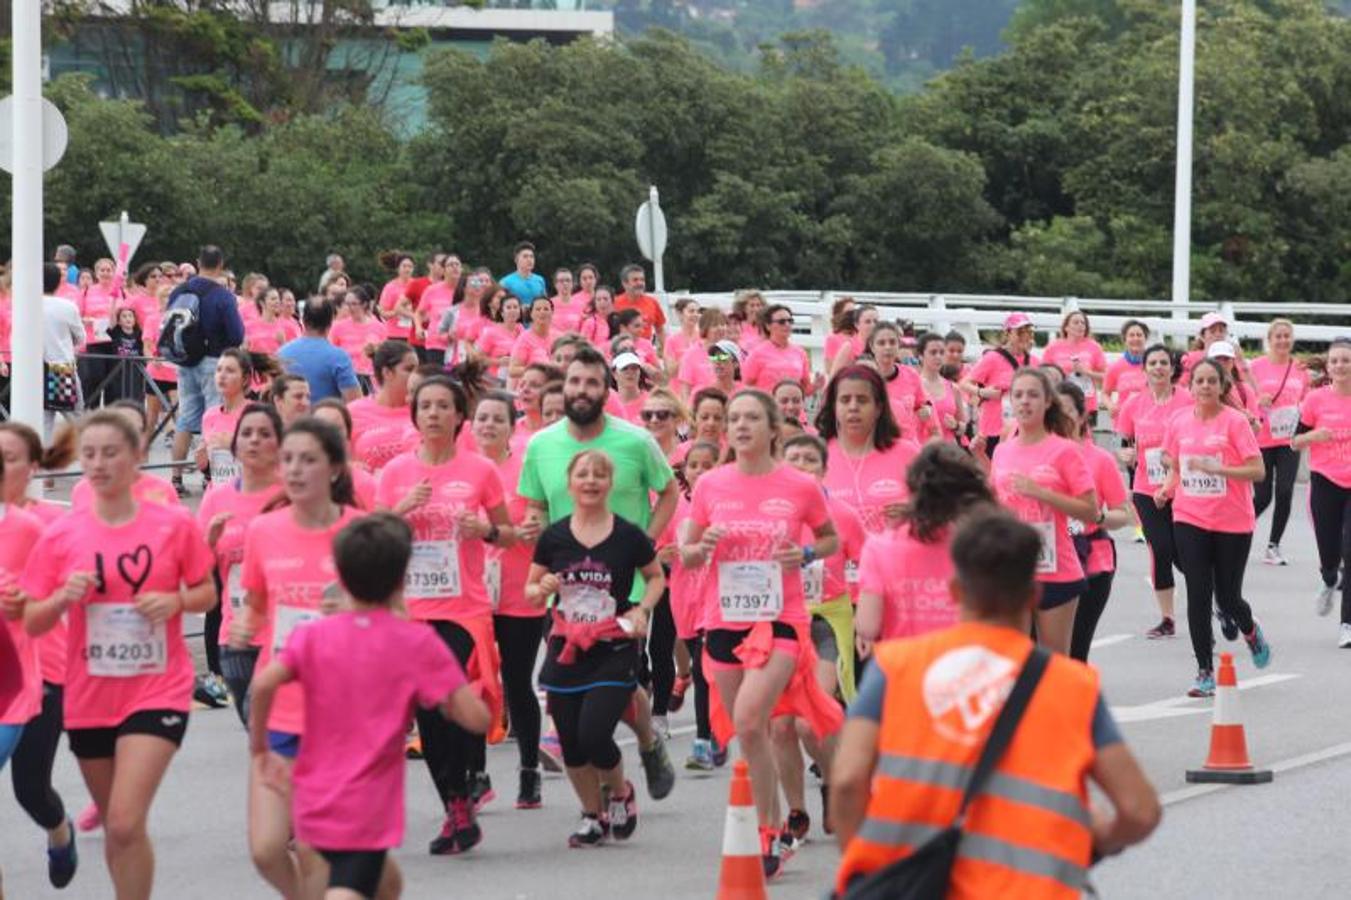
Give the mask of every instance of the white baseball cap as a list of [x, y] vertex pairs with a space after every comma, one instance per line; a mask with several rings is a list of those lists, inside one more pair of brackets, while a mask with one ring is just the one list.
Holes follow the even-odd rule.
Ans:
[[1228, 341], [1217, 341], [1209, 346], [1207, 353], [1207, 358], [1228, 358], [1233, 359], [1237, 356], [1233, 344]]
[[629, 352], [622, 352], [615, 357], [612, 363], [612, 368], [617, 371], [621, 370], [630, 366], [642, 366], [642, 360], [635, 353]]

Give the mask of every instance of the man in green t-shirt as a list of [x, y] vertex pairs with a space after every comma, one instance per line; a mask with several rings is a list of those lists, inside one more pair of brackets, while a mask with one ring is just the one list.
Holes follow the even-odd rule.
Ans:
[[[609, 367], [604, 357], [591, 346], [580, 347], [566, 370], [564, 384], [564, 419], [538, 432], [528, 443], [519, 479], [518, 494], [530, 503], [526, 519], [519, 533], [523, 540], [535, 540], [544, 527], [569, 515], [574, 507], [568, 491], [567, 467], [575, 454], [584, 450], [602, 450], [613, 460], [615, 472], [609, 500], [611, 512], [643, 528], [654, 541], [666, 529], [678, 502], [677, 485], [670, 467], [654, 438], [646, 431], [604, 413], [609, 391]], [[650, 700], [644, 689], [635, 690], [631, 712], [623, 718], [637, 734], [649, 795], [656, 800], [664, 799], [674, 787], [675, 773], [661, 737], [653, 728]], [[635, 578], [634, 590], [640, 598], [643, 588], [640, 578]], [[655, 506], [650, 499], [656, 493]]]

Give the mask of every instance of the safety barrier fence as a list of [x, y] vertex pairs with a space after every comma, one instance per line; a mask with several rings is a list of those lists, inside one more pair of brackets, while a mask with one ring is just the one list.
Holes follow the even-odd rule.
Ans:
[[[78, 353], [77, 358], [78, 375], [83, 379], [87, 370], [85, 363], [104, 364], [107, 370], [98, 374], [92, 387], [86, 388], [82, 385], [85, 409], [97, 408], [97, 404], [91, 405], [89, 400], [108, 396], [140, 399], [148, 395], [154, 397], [159, 401], [163, 414], [155, 425], [148, 440], [154, 441], [174, 419], [178, 405], [168, 397], [147, 370], [147, 364], [165, 362], [157, 357], [90, 353]], [[9, 418], [8, 404], [12, 381], [0, 389], [0, 420]]]

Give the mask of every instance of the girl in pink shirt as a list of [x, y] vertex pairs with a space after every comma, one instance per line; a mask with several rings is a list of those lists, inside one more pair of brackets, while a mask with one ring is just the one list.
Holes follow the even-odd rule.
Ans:
[[1290, 442], [1298, 427], [1300, 402], [1309, 390], [1309, 380], [1302, 364], [1293, 358], [1294, 326], [1288, 319], [1275, 319], [1269, 325], [1267, 333], [1268, 354], [1252, 361], [1249, 366], [1251, 384], [1255, 389], [1261, 414], [1261, 427], [1258, 438], [1267, 475], [1254, 486], [1255, 514], [1259, 517], [1275, 501], [1264, 562], [1271, 565], [1288, 565], [1279, 547], [1291, 511], [1294, 487], [1299, 467], [1299, 453], [1291, 448]]
[[807, 423], [805, 413], [806, 397], [799, 381], [792, 379], [786, 379], [777, 383], [771, 392], [779, 408], [785, 426], [795, 434], [804, 433], [815, 436], [817, 430]]
[[400, 340], [390, 340], [379, 345], [373, 357], [373, 376], [377, 389], [373, 395], [352, 402], [349, 407], [353, 421], [353, 451], [356, 461], [372, 474], [376, 474], [389, 461], [412, 448], [417, 442], [416, 432], [411, 419], [408, 394], [409, 379], [416, 370], [418, 363], [416, 354], [412, 347]]
[[335, 542], [335, 565], [351, 607], [294, 633], [284, 649], [257, 678], [250, 746], [255, 768], [264, 772], [270, 784], [286, 784], [285, 766], [269, 751], [268, 712], [279, 688], [293, 684], [303, 688], [307, 732], [291, 777], [296, 840], [308, 855], [316, 850], [329, 863], [328, 895], [397, 896], [401, 877], [388, 851], [402, 842], [404, 826], [404, 764], [401, 739], [411, 711], [430, 707], [462, 728], [481, 732], [489, 726], [492, 714], [470, 688], [460, 667], [433, 634], [396, 614], [410, 545], [406, 526], [389, 516], [372, 516], [340, 530]]
[[832, 496], [853, 507], [868, 534], [877, 534], [887, 529], [900, 515], [902, 502], [907, 498], [905, 471], [920, 449], [917, 443], [902, 437], [880, 375], [871, 367], [856, 365], [840, 370], [828, 384], [816, 421], [820, 435], [827, 443], [829, 453], [824, 483]]
[[1068, 519], [1096, 521], [1099, 506], [1091, 474], [1078, 443], [1060, 435], [1075, 430], [1066, 420], [1047, 375], [1037, 369], [1023, 369], [1012, 379], [1009, 391], [1017, 432], [997, 446], [991, 464], [991, 480], [999, 500], [1015, 514], [1042, 534], [1042, 549], [1036, 572], [1043, 594], [1035, 617], [1039, 642], [1054, 652], [1068, 654], [1078, 598], [1086, 591], [1084, 572], [1070, 537]]
[[590, 294], [573, 292], [573, 275], [568, 269], [558, 269], [554, 276], [555, 295], [551, 299], [554, 309], [554, 325], [561, 332], [575, 332], [578, 328]]
[[1058, 337], [1049, 343], [1042, 353], [1042, 363], [1059, 367], [1069, 382], [1075, 384], [1085, 396], [1089, 413], [1098, 409], [1097, 392], [1105, 377], [1108, 362], [1101, 346], [1092, 336], [1088, 318], [1082, 311], [1073, 310], [1065, 315]]
[[614, 310], [614, 299], [612, 289], [606, 286], [597, 286], [590, 301], [585, 308], [578, 329], [581, 335], [596, 348], [606, 348], [611, 336], [610, 317]]
[[1029, 318], [1021, 313], [1008, 316], [1001, 345], [984, 353], [959, 383], [978, 409], [977, 434], [983, 438], [986, 455], [992, 455], [1007, 424], [1013, 420], [1011, 399], [1008, 395], [1014, 374], [1021, 368], [1037, 364], [1031, 351], [1035, 344], [1035, 331]]
[[726, 414], [728, 395], [715, 387], [700, 389], [694, 396], [691, 405], [693, 421], [693, 429], [690, 439], [677, 446], [669, 458], [671, 466], [678, 466], [684, 461], [686, 453], [696, 442], [705, 442], [721, 447], [726, 448]]
[[610, 393], [607, 402], [606, 411], [636, 425], [641, 425], [640, 413], [648, 395], [646, 376], [641, 362], [634, 354], [622, 354], [615, 359], [616, 390]]
[[[145, 472], [139, 472], [132, 487], [132, 493], [137, 500], [163, 505], [176, 506], [181, 504], [180, 495], [175, 488], [181, 486], [181, 482], [165, 480]], [[120, 417], [143, 435], [148, 434], [146, 412], [140, 404], [128, 400], [115, 402], [107, 409]], [[70, 502], [72, 509], [88, 509], [93, 503], [97, 492], [86, 477], [81, 477], [72, 490]], [[143, 448], [139, 463], [145, 463], [145, 452]]]
[[[1296, 452], [1310, 447], [1310, 510], [1313, 522], [1322, 580], [1316, 603], [1319, 616], [1330, 613], [1339, 575], [1345, 560], [1351, 558], [1351, 528], [1346, 527], [1351, 514], [1351, 341], [1339, 339], [1332, 342], [1327, 351], [1327, 368], [1331, 383], [1309, 393], [1302, 401], [1298, 431], [1290, 444]], [[1343, 581], [1338, 647], [1351, 647], [1351, 588]]]
[[664, 360], [664, 370], [669, 377], [674, 377], [678, 371], [679, 365], [686, 351], [700, 343], [699, 323], [702, 312], [699, 302], [691, 297], [682, 297], [675, 302], [675, 307], [680, 323], [680, 330], [666, 337], [663, 348]]
[[516, 338], [510, 355], [509, 372], [510, 381], [513, 385], [518, 381], [527, 365], [550, 362], [552, 344], [561, 334], [552, 328], [553, 309], [552, 301], [544, 297], [539, 297], [530, 306], [530, 327]]
[[895, 528], [866, 538], [859, 569], [859, 598], [855, 621], [856, 641], [860, 657], [867, 659], [878, 641], [921, 635], [955, 625], [959, 612], [947, 586], [954, 573], [949, 551], [953, 523], [972, 508], [995, 501], [983, 471], [966, 452], [952, 444], [935, 443], [924, 446], [906, 474], [910, 494]]
[[1258, 669], [1269, 664], [1271, 650], [1241, 591], [1255, 523], [1251, 484], [1265, 475], [1259, 448], [1247, 417], [1229, 404], [1228, 397], [1233, 387], [1221, 364], [1206, 358], [1192, 368], [1191, 391], [1195, 401], [1193, 409], [1179, 411], [1170, 422], [1164, 443], [1167, 477], [1155, 496], [1159, 506], [1172, 499], [1175, 539], [1179, 564], [1186, 579], [1189, 627], [1199, 672], [1188, 696], [1211, 696], [1214, 692], [1212, 602], [1217, 606], [1227, 638], [1234, 639], [1233, 627], [1243, 634]]
[[[346, 442], [349, 461], [352, 457], [351, 444], [353, 421], [347, 406], [341, 399], [330, 397], [319, 401], [309, 413], [314, 418], [332, 425], [340, 430]], [[356, 508], [364, 512], [372, 512], [376, 510], [377, 478], [358, 466], [348, 466], [352, 481]]]
[[227, 480], [217, 481], [204, 497], [198, 511], [198, 521], [215, 558], [220, 597], [221, 620], [219, 629], [220, 665], [242, 723], [247, 723], [248, 691], [261, 645], [261, 638], [256, 634], [247, 648], [237, 650], [227, 645], [235, 616], [244, 605], [243, 568], [246, 529], [267, 504], [281, 495], [279, 468], [282, 422], [274, 407], [252, 402], [242, 410], [228, 448], [238, 466], [239, 474]]
[[1133, 518], [1125, 484], [1115, 455], [1093, 443], [1092, 414], [1088, 411], [1086, 399], [1077, 384], [1066, 381], [1057, 387], [1058, 400], [1067, 421], [1067, 431], [1061, 435], [1078, 442], [1092, 477], [1098, 506], [1096, 517], [1092, 520], [1070, 519], [1069, 528], [1074, 547], [1084, 568], [1087, 588], [1080, 598], [1074, 621], [1070, 657], [1086, 662], [1096, 628], [1110, 596], [1116, 567], [1116, 549], [1109, 532], [1133, 523]]
[[[476, 682], [497, 689], [492, 693], [500, 700], [497, 657], [492, 630], [492, 604], [484, 578], [486, 547], [509, 548], [516, 540], [496, 466], [476, 453], [459, 453], [455, 441], [468, 413], [468, 400], [461, 385], [439, 375], [420, 381], [413, 398], [414, 416], [421, 443], [415, 449], [392, 460], [381, 472], [377, 503], [404, 518], [413, 529], [413, 555], [405, 577], [404, 596], [411, 619], [426, 622]], [[424, 757], [447, 814], [441, 833], [432, 843], [432, 854], [465, 852], [481, 838], [468, 788], [473, 761], [482, 751], [481, 738], [469, 736], [434, 714], [418, 714]]]
[[696, 392], [715, 383], [716, 377], [709, 352], [725, 337], [727, 328], [727, 316], [720, 310], [709, 307], [700, 313], [698, 330], [699, 340], [691, 344], [684, 352], [679, 359], [672, 386], [686, 402]]
[[[768, 725], [784, 694], [798, 707], [790, 713], [807, 719], [820, 739], [839, 726], [838, 705], [834, 717], [815, 718], [814, 698], [827, 698], [815, 678], [816, 663], [803, 589], [802, 568], [839, 550], [839, 541], [827, 509], [825, 495], [813, 478], [775, 460], [780, 426], [778, 408], [766, 393], [745, 389], [728, 406], [728, 439], [737, 461], [703, 475], [693, 493], [688, 527], [681, 546], [682, 564], [693, 567], [711, 566], [704, 620], [706, 665], [713, 673], [718, 703], [731, 717], [744, 754], [750, 764], [761, 833], [763, 861], [777, 872], [779, 856], [778, 784]], [[805, 546], [798, 543], [805, 527], [816, 540]], [[719, 740], [725, 745], [731, 735], [719, 732]], [[719, 731], [719, 716], [714, 716], [714, 729]]]
[[483, 395], [475, 408], [472, 431], [479, 453], [499, 469], [508, 516], [518, 538], [512, 546], [488, 545], [484, 576], [493, 606], [493, 630], [501, 660], [501, 671], [504, 693], [516, 739], [520, 769], [517, 809], [533, 809], [542, 805], [539, 749], [542, 719], [533, 681], [536, 661], [543, 637], [546, 611], [527, 602], [524, 595], [525, 582], [540, 525], [526, 515], [528, 502], [516, 492], [524, 453], [512, 450], [510, 442], [517, 413], [511, 395], [498, 390]]
[[1146, 389], [1134, 394], [1120, 406], [1115, 417], [1116, 429], [1122, 440], [1119, 458], [1127, 468], [1132, 487], [1132, 499], [1152, 560], [1152, 581], [1162, 621], [1145, 633], [1151, 640], [1175, 635], [1174, 610], [1174, 568], [1177, 564], [1171, 504], [1157, 505], [1154, 495], [1165, 479], [1164, 442], [1169, 421], [1181, 410], [1190, 409], [1194, 402], [1189, 391], [1176, 385], [1181, 369], [1176, 356], [1163, 344], [1155, 344], [1143, 352], [1143, 368], [1148, 380]]
[[921, 435], [930, 440], [957, 441], [965, 432], [968, 416], [965, 403], [956, 385], [943, 375], [946, 347], [944, 337], [934, 332], [928, 332], [917, 338], [917, 352], [920, 358], [920, 370], [919, 375], [923, 405], [917, 414], [920, 424]]
[[[281, 447], [281, 476], [285, 494], [277, 509], [262, 512], [245, 528], [241, 583], [246, 595], [231, 624], [229, 647], [244, 652], [258, 640], [258, 666], [264, 668], [285, 648], [293, 632], [320, 617], [338, 612], [343, 603], [332, 556], [333, 539], [343, 526], [360, 515], [354, 508], [344, 440], [336, 427], [305, 417], [286, 428]], [[290, 797], [270, 787], [267, 767], [256, 757], [250, 770], [248, 831], [251, 855], [260, 874], [283, 896], [298, 896], [300, 888], [299, 862], [288, 846], [292, 829]], [[304, 697], [299, 684], [280, 689], [264, 723], [269, 749], [288, 765], [295, 759], [304, 729]]]
[[149, 897], [153, 876], [153, 851], [146, 828], [152, 798], [185, 732], [193, 687], [193, 665], [183, 637], [182, 614], [206, 612], [216, 600], [210, 576], [211, 554], [187, 511], [137, 500], [132, 491], [141, 457], [141, 432], [124, 417], [108, 410], [87, 415], [80, 424], [79, 458], [95, 497], [88, 508], [75, 511], [47, 528], [30, 555], [20, 585], [25, 597], [25, 628], [39, 636], [68, 615], [69, 632], [64, 715], [70, 746], [103, 819], [120, 823], [116, 841], [110, 836], [105, 853], [116, 894], [127, 897]]
[[414, 338], [416, 327], [416, 304], [407, 293], [417, 265], [414, 259], [410, 254], [392, 253], [381, 259], [387, 268], [396, 268], [396, 277], [383, 286], [379, 299], [379, 308], [387, 326], [389, 338], [410, 341]]
[[450, 332], [441, 330], [445, 315], [455, 304], [456, 295], [459, 290], [463, 267], [461, 260], [457, 256], [449, 255], [445, 260], [441, 281], [431, 284], [424, 290], [419, 301], [417, 311], [424, 334], [424, 345], [427, 352], [427, 363], [440, 367], [445, 365], [451, 340]]
[[454, 351], [449, 357], [458, 363], [465, 360], [481, 351], [477, 343], [486, 326], [491, 323], [485, 310], [486, 299], [494, 289], [491, 273], [486, 268], [477, 268], [466, 278], [463, 299], [456, 310], [452, 336]]
[[1150, 333], [1148, 326], [1138, 320], [1130, 319], [1123, 324], [1121, 334], [1125, 348], [1121, 357], [1109, 365], [1103, 381], [1103, 391], [1107, 408], [1114, 423], [1121, 408], [1130, 397], [1144, 389], [1146, 381], [1143, 364], [1143, 355], [1147, 346]]
[[202, 419], [202, 443], [197, 452], [197, 467], [208, 473], [211, 484], [224, 484], [239, 475], [239, 464], [230, 449], [240, 417], [248, 401], [245, 393], [252, 371], [249, 354], [236, 349], [229, 349], [221, 353], [216, 369], [215, 384], [222, 401], [221, 405], [207, 410]]
[[[42, 521], [16, 507], [0, 502], [0, 627], [8, 633], [21, 676], [21, 688], [6, 702], [0, 698], [0, 770], [5, 765], [18, 747], [25, 728], [40, 713], [43, 691], [37, 638], [30, 636], [24, 627], [22, 596], [18, 586], [25, 564], [44, 529]], [[0, 459], [0, 477], [4, 477], [4, 464]]]
[[245, 344], [247, 349], [253, 352], [271, 355], [275, 355], [284, 344], [301, 336], [302, 331], [299, 325], [294, 319], [284, 316], [282, 310], [281, 291], [275, 287], [270, 287], [262, 292], [257, 302], [258, 316], [247, 323], [245, 327]]
[[834, 333], [827, 337], [824, 354], [828, 364], [827, 374], [831, 375], [856, 361], [866, 348], [872, 332], [879, 320], [878, 310], [870, 304], [852, 308], [846, 332]]
[[363, 389], [367, 392], [371, 391], [372, 356], [376, 348], [388, 338], [388, 329], [372, 312], [373, 300], [359, 287], [346, 291], [343, 302], [343, 309], [348, 313], [345, 317], [337, 319], [330, 329], [329, 338], [332, 343], [347, 353], [352, 362], [354, 371], [363, 384]]
[[519, 299], [499, 288], [489, 305], [490, 320], [482, 329], [477, 340], [477, 349], [489, 362], [490, 369], [501, 378], [505, 379], [508, 374], [511, 354], [522, 329], [521, 321], [522, 309]]

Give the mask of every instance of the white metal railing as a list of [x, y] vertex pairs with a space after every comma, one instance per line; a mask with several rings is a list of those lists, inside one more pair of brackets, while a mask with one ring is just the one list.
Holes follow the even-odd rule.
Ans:
[[[913, 322], [918, 330], [957, 331], [966, 336], [969, 356], [979, 356], [981, 344], [980, 333], [1000, 330], [1006, 316], [1013, 311], [1025, 312], [1032, 321], [1042, 346], [1059, 331], [1064, 314], [1075, 309], [1086, 312], [1094, 335], [1117, 338], [1124, 323], [1132, 318], [1146, 323], [1153, 336], [1165, 338], [1175, 346], [1182, 346], [1198, 332], [1197, 320], [1206, 313], [1218, 311], [1226, 315], [1233, 337], [1250, 342], [1264, 340], [1269, 320], [1279, 316], [1294, 320], [1296, 341], [1323, 343], [1342, 336], [1351, 336], [1351, 325], [1314, 324], [1305, 320], [1320, 317], [1351, 317], [1351, 304], [1248, 302], [1195, 302], [1183, 304], [1165, 300], [1136, 300], [1022, 296], [895, 293], [861, 291], [761, 291], [767, 303], [787, 305], [797, 320], [795, 341], [810, 352], [815, 365], [821, 365], [825, 339], [830, 331], [830, 307], [840, 295], [877, 307], [882, 319], [904, 319]], [[729, 310], [736, 295], [729, 292], [711, 293], [674, 293], [668, 297], [692, 296], [703, 305]]]

